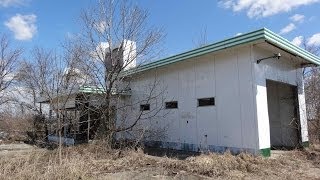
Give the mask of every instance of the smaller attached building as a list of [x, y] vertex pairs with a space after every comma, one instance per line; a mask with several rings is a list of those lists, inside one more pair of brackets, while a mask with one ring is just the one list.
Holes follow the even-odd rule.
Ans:
[[58, 134], [59, 130], [59, 125], [58, 123], [60, 119], [60, 127], [62, 138], [64, 144], [70, 145], [82, 143], [87, 142], [95, 138], [96, 133], [99, 123], [99, 119], [101, 116], [100, 111], [101, 105], [104, 103], [101, 99], [101, 94], [105, 93], [104, 88], [99, 88], [88, 86], [83, 86], [79, 87], [74, 87], [74, 89], [69, 91], [59, 93], [59, 95], [54, 96], [50, 98], [46, 97], [42, 97], [38, 99], [38, 103], [43, 104], [48, 104], [49, 116], [45, 119], [48, 126], [48, 140], [51, 141], [59, 142], [59, 138]]
[[[124, 100], [132, 102], [143, 97], [147, 92], [150, 83], [157, 81], [159, 91], [164, 90], [163, 96], [158, 98], [164, 99], [163, 109], [155, 116], [141, 120], [140, 125], [147, 129], [164, 129], [163, 135], [145, 139], [146, 144], [167, 148], [195, 151], [215, 151], [222, 152], [228, 149], [236, 153], [242, 151], [269, 156], [271, 148], [294, 148], [308, 145], [308, 134], [305, 98], [303, 82], [303, 68], [320, 64], [320, 58], [294, 45], [287, 40], [265, 28], [228, 39], [200, 48], [157, 61], [126, 71], [125, 75], [131, 78], [131, 96]], [[158, 107], [161, 101], [154, 100], [149, 102], [137, 104], [135, 110], [138, 115], [140, 111], [148, 112]], [[117, 136], [129, 138], [125, 132]]]

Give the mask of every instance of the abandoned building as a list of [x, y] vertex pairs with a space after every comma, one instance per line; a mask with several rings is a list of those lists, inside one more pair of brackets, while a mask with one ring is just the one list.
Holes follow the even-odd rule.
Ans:
[[[97, 121], [99, 118], [99, 114], [97, 109], [101, 104], [99, 101], [99, 97], [97, 94], [104, 92], [103, 89], [88, 87], [84, 86], [75, 88], [72, 92], [65, 93], [62, 95], [51, 98], [39, 98], [37, 102], [41, 104], [48, 104], [49, 114], [47, 118], [48, 130], [49, 135], [47, 140], [57, 142], [59, 141], [58, 132], [58, 119], [59, 117], [61, 122], [62, 136], [62, 141], [64, 144], [71, 145], [86, 142], [93, 139], [95, 134], [97, 130]], [[61, 111], [58, 113], [57, 111]]]
[[[128, 101], [139, 98], [144, 95], [143, 88], [149, 82], [156, 78], [165, 90], [164, 109], [159, 112], [159, 116], [150, 118], [142, 122], [143, 126], [153, 128], [157, 127], [165, 129], [165, 135], [161, 138], [148, 139], [146, 143], [164, 148], [171, 148], [180, 150], [201, 151], [215, 151], [222, 152], [228, 149], [233, 152], [244, 151], [269, 156], [272, 148], [295, 148], [308, 146], [308, 134], [305, 98], [303, 80], [303, 69], [309, 66], [320, 64], [320, 58], [295, 45], [271, 31], [265, 28], [218, 42], [180, 54], [147, 64], [138, 67], [124, 72], [128, 76], [132, 76], [131, 88], [132, 94]], [[137, 105], [136, 111], [152, 111], [159, 103], [155, 101]]]
[[[242, 151], [269, 156], [272, 148], [296, 148], [308, 146], [308, 133], [303, 78], [303, 69], [307, 67], [320, 64], [320, 58], [306, 51], [267, 29], [263, 28], [259, 30], [237, 36], [196, 49], [136, 67], [132, 66], [124, 71], [122, 75], [130, 79], [130, 93], [121, 99], [122, 103], [130, 103], [135, 105], [130, 107], [132, 112], [125, 114], [129, 120], [140, 114], [141, 118], [137, 126], [128, 131], [118, 133], [117, 138], [129, 139], [133, 137], [130, 131], [143, 127], [145, 132], [149, 131], [160, 132], [155, 136], [144, 139], [145, 144], [157, 147], [191, 151], [213, 151], [222, 152], [229, 150], [236, 153]], [[148, 94], [148, 86], [157, 80], [157, 87], [155, 91], [163, 91], [162, 95], [147, 101], [142, 99]], [[148, 113], [160, 108], [156, 115], [148, 117]], [[84, 123], [80, 128], [87, 129], [89, 123]], [[82, 134], [83, 140], [90, 133]], [[123, 116], [116, 111], [119, 120]], [[70, 110], [75, 109], [76, 105], [72, 105]], [[89, 115], [87, 118], [94, 118]]]

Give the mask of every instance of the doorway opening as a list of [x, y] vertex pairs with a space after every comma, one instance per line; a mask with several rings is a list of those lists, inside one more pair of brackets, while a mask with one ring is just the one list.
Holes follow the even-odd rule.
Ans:
[[288, 150], [302, 147], [301, 146], [300, 135], [300, 128], [298, 104], [298, 99], [297, 86], [275, 81], [267, 80], [266, 84], [267, 88], [267, 93], [268, 109], [270, 129], [270, 137], [271, 149], [275, 149]]

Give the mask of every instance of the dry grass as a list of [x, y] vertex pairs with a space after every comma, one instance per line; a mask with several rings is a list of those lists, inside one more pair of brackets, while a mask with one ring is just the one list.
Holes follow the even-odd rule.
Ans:
[[[247, 154], [240, 154], [236, 156], [226, 153], [222, 155], [212, 153], [204, 155], [193, 156], [183, 160], [165, 157], [157, 157], [144, 154], [142, 150], [121, 150], [123, 151], [106, 149], [98, 145], [84, 145], [64, 149], [61, 164], [59, 162], [57, 151], [40, 150], [29, 152], [21, 153], [0, 157], [0, 179], [13, 179], [17, 180], [22, 179], [90, 179], [107, 178], [111, 173], [128, 172], [136, 172], [151, 171], [153, 175], [161, 175], [161, 177], [178, 177], [182, 174], [187, 175], [195, 175], [201, 178], [211, 177], [218, 178], [228, 178], [271, 179], [292, 179], [312, 177], [309, 173], [305, 173], [307, 168], [319, 168], [320, 152], [315, 150], [305, 151], [296, 151], [288, 153], [288, 155], [275, 159], [258, 157]], [[124, 178], [129, 179], [130, 177]]]
[[3, 139], [2, 140], [0, 136], [0, 144], [5, 143], [17, 141], [21, 141], [25, 140], [27, 136], [26, 134], [26, 130], [30, 130], [30, 129], [32, 126], [32, 117], [30, 116], [25, 116], [21, 117], [17, 115], [18, 116], [15, 116], [10, 113], [6, 113], [0, 112], [0, 132], [3, 132], [8, 134], [8, 136]]

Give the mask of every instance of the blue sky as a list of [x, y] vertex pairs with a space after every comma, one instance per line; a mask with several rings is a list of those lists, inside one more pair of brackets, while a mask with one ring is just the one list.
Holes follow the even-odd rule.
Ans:
[[[277, 33], [291, 41], [295, 39], [294, 43], [299, 45], [303, 38], [310, 44], [320, 45], [320, 0], [214, 0], [186, 0], [182, 1], [162, 0], [133, 0], [134, 3], [149, 11], [149, 24], [164, 28], [166, 36], [163, 42], [164, 56], [172, 55], [192, 49], [196, 46], [195, 42], [199, 38], [201, 33], [206, 29], [208, 42], [213, 42], [234, 36], [239, 33], [245, 33], [265, 27]], [[48, 0], [0, 0], [0, 32], [8, 34], [14, 43], [28, 50], [35, 46], [39, 46], [43, 47], [57, 49], [65, 37], [75, 34], [79, 31], [79, 15], [81, 10], [87, 7], [95, 0], [56, 0], [52, 1]]]

